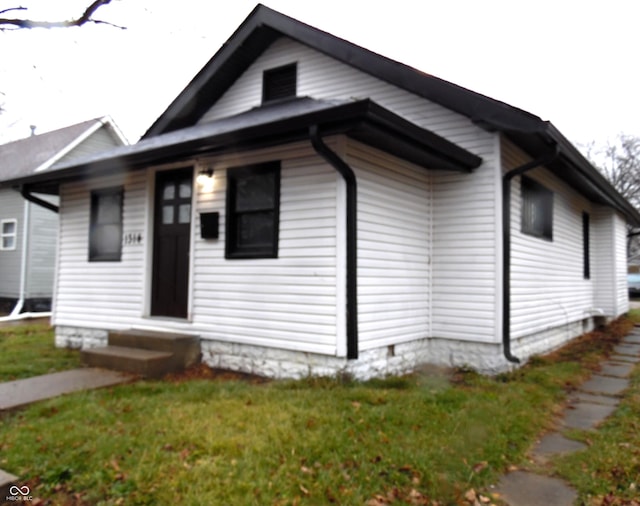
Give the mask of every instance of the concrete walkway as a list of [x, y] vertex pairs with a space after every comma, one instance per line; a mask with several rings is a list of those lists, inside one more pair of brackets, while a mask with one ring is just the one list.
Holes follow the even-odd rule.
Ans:
[[[574, 395], [570, 397], [568, 408], [560, 422], [560, 430], [546, 435], [530, 450], [529, 456], [536, 464], [545, 464], [549, 459], [559, 455], [582, 450], [587, 447], [582, 443], [568, 439], [563, 436], [563, 430], [570, 429], [594, 430], [605, 419], [614, 412], [624, 391], [629, 385], [629, 376], [634, 368], [640, 361], [640, 328], [636, 328], [616, 346], [612, 355], [602, 365], [601, 370], [582, 385]], [[577, 498], [577, 492], [560, 479], [520, 470], [509, 473], [502, 478], [493, 492], [499, 494], [499, 498], [510, 506], [572, 506]]]
[[0, 412], [12, 409], [68, 393], [84, 390], [100, 388], [124, 383], [132, 380], [133, 376], [124, 373], [94, 368], [83, 368], [39, 376], [26, 379], [0, 383]]

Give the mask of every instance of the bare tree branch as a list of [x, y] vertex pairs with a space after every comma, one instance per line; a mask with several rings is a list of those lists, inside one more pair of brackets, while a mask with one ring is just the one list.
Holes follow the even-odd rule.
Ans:
[[[640, 209], [640, 138], [629, 135], [620, 134], [614, 142], [609, 142], [602, 148], [596, 149], [593, 143], [587, 147], [588, 157], [592, 162], [624, 198], [628, 200], [635, 208]], [[640, 254], [640, 237], [629, 237], [627, 244], [628, 257]], [[632, 227], [628, 227], [628, 232], [634, 231]]]
[[[122, 29], [126, 28], [112, 23], [100, 20], [94, 19], [92, 17], [98, 9], [104, 5], [109, 4], [112, 0], [94, 0], [86, 9], [82, 15], [74, 19], [63, 21], [39, 21], [27, 19], [13, 18], [0, 18], [0, 30], [4, 30], [10, 28], [16, 29], [49, 28], [64, 28], [68, 27], [81, 26], [88, 23], [99, 24], [107, 24]], [[8, 12], [17, 10], [24, 11], [28, 9], [24, 7], [16, 7], [0, 11], [0, 15]]]

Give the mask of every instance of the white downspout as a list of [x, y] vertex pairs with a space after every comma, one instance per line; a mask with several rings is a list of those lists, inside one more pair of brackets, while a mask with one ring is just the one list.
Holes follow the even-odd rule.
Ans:
[[23, 236], [21, 258], [20, 287], [19, 296], [17, 303], [10, 315], [10, 317], [15, 317], [21, 312], [24, 305], [26, 292], [28, 249], [29, 226], [30, 214], [30, 203], [26, 200], [24, 201]]

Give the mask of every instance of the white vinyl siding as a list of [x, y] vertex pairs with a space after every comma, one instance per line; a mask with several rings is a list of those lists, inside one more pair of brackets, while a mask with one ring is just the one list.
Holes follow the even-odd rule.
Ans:
[[500, 285], [500, 262], [496, 224], [500, 218], [499, 146], [496, 134], [489, 133], [476, 126], [468, 119], [441, 106], [360, 71], [287, 38], [281, 38], [274, 42], [247, 70], [204, 116], [200, 122], [212, 121], [260, 105], [262, 76], [264, 70], [296, 62], [298, 71], [298, 96], [310, 96], [317, 99], [370, 99], [412, 122], [440, 135], [483, 158], [483, 164], [472, 174], [435, 173], [433, 181], [433, 258], [432, 335], [436, 337], [496, 342], [498, 338], [496, 312], [501, 311], [501, 297], [497, 295]]
[[[54, 324], [76, 326], [95, 327], [98, 321], [100, 328], [127, 328], [139, 320], [143, 308], [146, 258], [144, 246], [149, 239], [144, 235], [147, 203], [146, 198], [146, 175], [143, 170], [125, 175], [97, 178], [91, 181], [66, 184], [61, 186], [60, 239], [60, 248], [58, 260], [57, 296], [55, 302]], [[124, 185], [123, 235], [142, 233], [142, 243], [123, 244], [122, 262], [89, 262], [89, 229], [91, 190], [119, 186]]]
[[615, 278], [616, 306], [611, 316], [618, 316], [626, 313], [629, 309], [628, 285], [627, 278], [628, 267], [627, 260], [627, 230], [625, 220], [616, 212], [613, 218], [615, 262], [614, 274]]
[[262, 75], [265, 70], [297, 62], [298, 80], [297, 95], [328, 100], [350, 100], [369, 99], [414, 123], [428, 129], [481, 156], [494, 151], [494, 136], [474, 125], [468, 118], [354, 68], [290, 39], [282, 37], [274, 42], [238, 79], [198, 122], [204, 123], [246, 111], [261, 104], [262, 90]]
[[[54, 265], [56, 256], [58, 229], [58, 214], [39, 205], [29, 203], [29, 229], [28, 252], [25, 293], [25, 298], [50, 298], [53, 292], [54, 274]], [[57, 205], [59, 201], [58, 196], [36, 195], [40, 198]]]
[[24, 209], [24, 203], [20, 194], [16, 191], [9, 189], [4, 190], [0, 190], [0, 222], [5, 221], [11, 221], [15, 220], [16, 226], [15, 249], [0, 249], [0, 297], [15, 298], [19, 297], [22, 253]]
[[[185, 321], [145, 317], [146, 290], [149, 285], [151, 235], [144, 231], [150, 230], [150, 200], [145, 189], [150, 180], [145, 170], [123, 177], [97, 178], [89, 184], [79, 183], [64, 185], [62, 193], [63, 212], [61, 229], [60, 274], [54, 321], [56, 325], [111, 329], [134, 328], [169, 328], [196, 333], [206, 339], [329, 354], [336, 354], [337, 301], [342, 283], [337, 280], [336, 216], [337, 212], [336, 189], [339, 175], [305, 144], [210, 160], [206, 165], [215, 167], [213, 193], [197, 193], [194, 224], [190, 319]], [[274, 259], [224, 259], [226, 168], [275, 160], [281, 160], [281, 185], [279, 255]], [[121, 263], [88, 263], [88, 243], [90, 190], [124, 184], [124, 234], [143, 232], [142, 244], [124, 244]], [[207, 240], [200, 237], [199, 212], [220, 212], [219, 239]]]
[[[521, 178], [513, 178], [511, 185], [511, 232], [512, 236], [511, 259], [511, 337], [515, 338], [580, 321], [595, 315], [593, 280], [583, 278], [583, 253], [582, 212], [592, 213], [592, 205], [589, 201], [544, 168], [539, 168], [528, 172], [527, 176], [544, 186], [553, 193], [553, 240], [525, 235], [521, 229]], [[530, 160], [508, 141], [503, 140], [503, 161], [505, 172]]]
[[[292, 147], [286, 152], [276, 150], [256, 156], [246, 155], [238, 159], [218, 159], [215, 164], [214, 194], [199, 194], [198, 212], [220, 212], [220, 240], [202, 240], [196, 234], [195, 243], [194, 301], [193, 314], [194, 326], [203, 330], [202, 336], [218, 340], [331, 354], [336, 354], [336, 256], [336, 201], [337, 173], [307, 147]], [[226, 169], [244, 165], [281, 160], [280, 221], [278, 259], [224, 259]]]
[[55, 162], [58, 163], [65, 163], [69, 162], [112, 149], [123, 144], [122, 142], [105, 124], [84, 140], [77, 144], [74, 148]]
[[348, 145], [348, 163], [356, 172], [358, 192], [358, 313], [360, 350], [426, 338], [430, 335], [431, 240], [431, 187], [429, 171], [352, 141]]

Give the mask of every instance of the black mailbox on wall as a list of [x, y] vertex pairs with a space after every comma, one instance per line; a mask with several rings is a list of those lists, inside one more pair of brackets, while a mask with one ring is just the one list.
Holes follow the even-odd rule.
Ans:
[[217, 239], [219, 236], [219, 212], [207, 212], [205, 213], [200, 213], [200, 221], [201, 237], [204, 239]]

